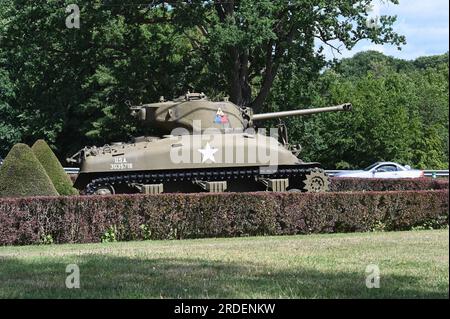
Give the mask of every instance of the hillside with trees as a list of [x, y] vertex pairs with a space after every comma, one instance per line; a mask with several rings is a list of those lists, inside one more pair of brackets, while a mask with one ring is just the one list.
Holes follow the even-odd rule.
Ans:
[[[271, 98], [273, 107], [282, 109], [305, 104], [316, 106], [334, 105], [345, 102], [353, 102], [354, 112], [342, 114], [337, 113], [289, 120], [291, 139], [302, 144], [304, 149], [303, 156], [308, 160], [320, 160], [326, 167], [349, 168], [363, 167], [379, 160], [396, 161], [420, 168], [448, 168], [449, 146], [448, 142], [449, 120], [448, 54], [430, 57], [422, 57], [412, 61], [399, 60], [376, 52], [363, 52], [337, 63], [323, 72], [317, 81], [311, 82], [307, 88], [296, 79], [295, 70], [285, 79], [276, 84], [280, 86]], [[284, 100], [279, 98], [276, 94], [282, 94]]]

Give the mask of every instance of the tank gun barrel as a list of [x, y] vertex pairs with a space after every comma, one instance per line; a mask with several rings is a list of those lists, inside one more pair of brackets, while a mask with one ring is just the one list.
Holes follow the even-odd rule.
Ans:
[[313, 114], [326, 112], [347, 111], [351, 111], [352, 107], [352, 103], [346, 103], [341, 105], [328, 107], [296, 110], [276, 112], [270, 113], [254, 114], [251, 118], [255, 121], [272, 119], [279, 118], [294, 116], [303, 116]]

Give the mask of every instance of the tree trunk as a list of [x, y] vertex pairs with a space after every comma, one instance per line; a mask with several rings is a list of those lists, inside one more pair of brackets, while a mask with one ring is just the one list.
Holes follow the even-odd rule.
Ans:
[[270, 92], [274, 80], [278, 70], [278, 65], [274, 67], [269, 70], [271, 71], [266, 72], [263, 82], [263, 83], [257, 96], [251, 104], [251, 106], [253, 109], [255, 113], [261, 113], [263, 110], [263, 105], [267, 98]]
[[[230, 86], [230, 101], [240, 106], [252, 106], [256, 112], [261, 112], [263, 104], [267, 98], [278, 70], [278, 65], [274, 60], [275, 58], [272, 53], [274, 46], [273, 42], [269, 42], [267, 47], [266, 68], [261, 88], [256, 98], [252, 101], [252, 92], [250, 83], [249, 64], [249, 50], [236, 47], [229, 48], [229, 55], [232, 69], [229, 76]], [[234, 14], [234, 1], [222, 2], [219, 1], [215, 3], [215, 7], [221, 22], [225, 22], [226, 18]], [[280, 50], [279, 46], [276, 50]]]
[[[249, 81], [249, 69], [248, 65], [249, 61], [249, 54], [248, 50], [241, 50], [237, 47], [230, 47], [229, 51], [231, 66], [231, 74], [229, 75], [230, 87], [229, 86], [230, 101], [240, 106], [248, 106], [251, 102], [251, 89]], [[234, 1], [222, 2], [219, 1], [215, 3], [215, 7], [221, 22], [223, 22], [234, 13]]]
[[232, 71], [230, 75], [230, 100], [237, 105], [242, 106], [246, 106], [250, 105], [252, 97], [251, 94], [251, 89], [249, 81], [249, 70], [248, 66], [249, 60], [248, 50], [241, 52], [236, 48], [231, 48], [230, 52], [233, 65]]

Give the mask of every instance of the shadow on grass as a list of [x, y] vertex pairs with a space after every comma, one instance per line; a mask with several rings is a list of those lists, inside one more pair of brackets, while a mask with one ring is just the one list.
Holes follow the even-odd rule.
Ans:
[[[277, 270], [258, 263], [231, 263], [197, 259], [144, 259], [133, 257], [129, 258], [97, 255], [88, 256], [37, 258], [30, 261], [13, 258], [0, 258], [0, 298], [448, 298], [448, 283], [443, 282], [436, 287], [424, 286], [419, 277], [405, 276], [381, 276], [381, 289], [366, 289], [364, 268], [361, 273], [351, 272], [320, 272], [313, 269], [297, 268], [286, 270]], [[65, 285], [67, 264], [76, 263], [80, 269], [81, 289], [67, 289]]]

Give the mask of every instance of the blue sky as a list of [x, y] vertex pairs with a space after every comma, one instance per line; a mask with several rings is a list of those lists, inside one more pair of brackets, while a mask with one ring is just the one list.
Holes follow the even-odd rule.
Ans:
[[[361, 41], [353, 50], [349, 51], [344, 49], [341, 56], [336, 51], [333, 55], [337, 58], [350, 57], [358, 52], [368, 50], [376, 50], [392, 56], [409, 60], [414, 59], [420, 56], [440, 54], [449, 51], [449, 0], [400, 0], [400, 5], [386, 4], [386, 1], [378, 0], [374, 0], [373, 15], [397, 15], [397, 21], [394, 28], [398, 33], [406, 36], [407, 43], [399, 52], [395, 46], [383, 45], [375, 45], [368, 41]], [[332, 58], [333, 54], [329, 48], [325, 48], [327, 57]]]

